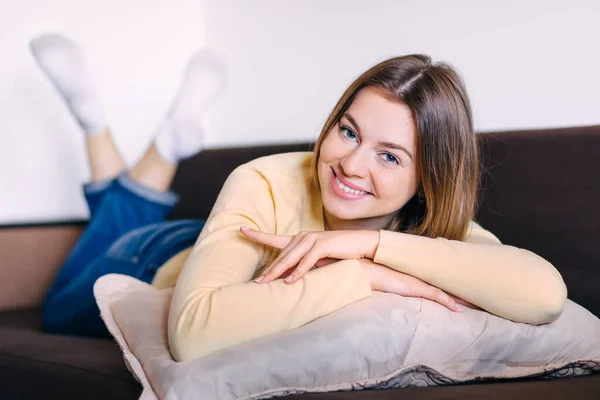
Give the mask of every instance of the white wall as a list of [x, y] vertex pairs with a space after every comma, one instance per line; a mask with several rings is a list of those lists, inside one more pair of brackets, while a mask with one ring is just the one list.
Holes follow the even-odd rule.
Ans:
[[314, 139], [331, 108], [346, 86], [367, 67], [390, 56], [418, 52], [451, 62], [463, 75], [472, 98], [478, 130], [488, 130], [600, 124], [599, 30], [600, 2], [592, 0], [555, 1], [545, 0], [490, 2], [471, 0], [444, 1], [346, 0], [122, 0], [64, 0], [56, 1], [28, 0], [2, 8], [0, 26], [0, 223], [81, 218], [87, 215], [78, 185], [89, 176], [84, 156], [83, 139], [59, 99], [37, 69], [27, 51], [27, 39], [46, 29], [58, 29], [77, 39], [86, 52], [120, 150], [132, 164], [150, 140], [151, 131], [167, 107], [190, 51], [205, 42], [221, 52], [229, 66], [229, 87], [206, 121], [208, 147]]

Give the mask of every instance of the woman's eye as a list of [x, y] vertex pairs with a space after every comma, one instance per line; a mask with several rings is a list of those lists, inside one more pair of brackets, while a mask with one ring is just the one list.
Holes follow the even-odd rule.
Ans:
[[340, 127], [340, 128], [342, 132], [342, 135], [347, 138], [353, 140], [357, 139], [357, 135], [352, 130], [347, 127], [343, 126]]
[[384, 160], [385, 161], [389, 163], [395, 164], [399, 164], [399, 161], [397, 157], [389, 153], [384, 153], [382, 156]]

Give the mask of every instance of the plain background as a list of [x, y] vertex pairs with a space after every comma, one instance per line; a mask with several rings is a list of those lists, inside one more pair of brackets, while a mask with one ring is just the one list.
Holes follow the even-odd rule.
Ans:
[[55, 31], [68, 35], [82, 46], [117, 144], [130, 166], [139, 158], [152, 139], [153, 130], [166, 111], [190, 55], [200, 46], [209, 46], [220, 52], [228, 67], [228, 87], [205, 121], [207, 147], [216, 147], [314, 140], [332, 107], [350, 82], [372, 64], [392, 56], [420, 52], [453, 64], [464, 77], [473, 105], [477, 130], [482, 131], [600, 124], [599, 37], [600, 2], [589, 0], [558, 1], [545, 0], [491, 2], [472, 0], [441, 1], [349, 0], [60, 0], [0, 0], [0, 224], [81, 219], [88, 215], [79, 186], [89, 178], [83, 137], [58, 95], [36, 67], [28, 49], [28, 40], [41, 33]]

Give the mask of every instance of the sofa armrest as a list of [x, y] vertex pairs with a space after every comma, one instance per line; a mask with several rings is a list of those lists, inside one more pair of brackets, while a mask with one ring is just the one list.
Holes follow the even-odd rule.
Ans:
[[83, 223], [76, 223], [65, 225], [56, 225], [13, 227], [0, 227], [0, 310], [39, 307], [54, 277], [71, 250], [84, 227]]

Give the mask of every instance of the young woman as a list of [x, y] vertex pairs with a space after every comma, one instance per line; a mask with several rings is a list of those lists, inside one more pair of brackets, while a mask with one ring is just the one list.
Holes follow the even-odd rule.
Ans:
[[[478, 178], [478, 157], [469, 101], [462, 83], [455, 71], [445, 64], [432, 64], [427, 56], [414, 55], [389, 59], [368, 70], [348, 88], [327, 120], [313, 152], [284, 154], [260, 158], [237, 168], [227, 180], [205, 225], [196, 221], [162, 222], [177, 198], [167, 191], [178, 160], [200, 149], [174, 137], [198, 137], [197, 123], [199, 118], [193, 111], [181, 119], [173, 107], [149, 151], [131, 171], [122, 174], [123, 165], [110, 160], [109, 155], [119, 160], [104, 123], [100, 135], [87, 138], [94, 180], [85, 190], [92, 216], [88, 227], [59, 274], [44, 306], [44, 322], [51, 331], [87, 334], [105, 334], [90, 293], [94, 280], [105, 273], [116, 272], [132, 275], [160, 287], [175, 286], [168, 326], [170, 349], [175, 360], [188, 360], [261, 336], [292, 329], [370, 295], [373, 290], [433, 300], [456, 312], [462, 310], [458, 303], [479, 308], [511, 320], [533, 324], [549, 323], [561, 315], [567, 291], [559, 273], [546, 261], [528, 251], [502, 245], [496, 237], [473, 222]], [[95, 172], [94, 156], [105, 161], [105, 173]], [[208, 92], [199, 84], [191, 97], [205, 98]], [[182, 108], [181, 94], [175, 104]]]

